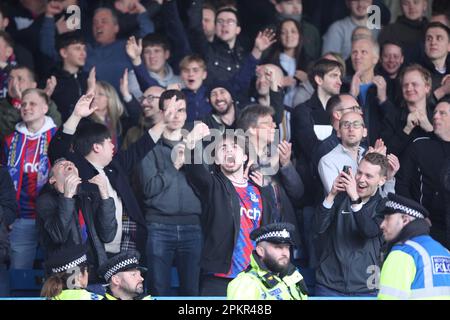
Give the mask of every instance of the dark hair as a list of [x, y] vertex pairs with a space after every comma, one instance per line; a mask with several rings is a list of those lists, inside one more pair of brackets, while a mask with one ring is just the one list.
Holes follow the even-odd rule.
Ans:
[[63, 48], [67, 48], [69, 46], [73, 44], [85, 44], [86, 42], [84, 38], [81, 33], [77, 31], [72, 31], [74, 32], [70, 32], [64, 33], [58, 36], [56, 42], [56, 47], [58, 51]]
[[175, 95], [176, 98], [176, 101], [181, 100], [182, 100], [186, 101], [186, 97], [182, 91], [178, 90], [165, 90], [161, 95], [159, 101], [159, 108], [160, 110], [164, 110], [164, 101], [172, 99]]
[[22, 65], [18, 65], [14, 66], [10, 69], [9, 74], [14, 70], [25, 70], [27, 71], [29, 76], [31, 80], [31, 81], [36, 82], [36, 76], [33, 70], [32, 71], [29, 67]]
[[108, 129], [105, 125], [91, 121], [88, 121], [78, 127], [74, 139], [73, 147], [74, 151], [80, 154], [84, 157], [88, 155], [91, 151], [94, 144], [99, 144], [103, 143], [107, 139], [112, 137]]
[[216, 13], [216, 22], [218, 17], [220, 13], [225, 12], [229, 12], [235, 15], [236, 17], [237, 22], [237, 26], [240, 26], [240, 19], [238, 11], [232, 7], [228, 6], [227, 6], [220, 8]]
[[245, 131], [246, 131], [251, 127], [257, 127], [258, 118], [264, 116], [269, 115], [273, 116], [275, 112], [273, 108], [269, 106], [265, 106], [258, 104], [252, 104], [247, 106], [243, 109], [236, 122], [236, 127]]
[[[52, 274], [47, 278], [41, 290], [40, 295], [41, 297], [52, 298], [60, 294], [63, 290], [68, 289], [67, 284], [69, 282], [69, 278], [73, 276], [73, 273], [69, 272], [59, 272], [61, 273]], [[78, 266], [81, 273], [84, 273], [88, 271], [88, 266], [86, 262], [79, 265]]]
[[7, 4], [3, 1], [0, 4], [0, 15], [4, 18], [9, 18], [9, 8]]
[[341, 77], [345, 76], [344, 75], [344, 72], [342, 64], [336, 61], [331, 60], [322, 58], [314, 62], [308, 75], [309, 79], [309, 80], [314, 88], [315, 89], [317, 89], [317, 84], [315, 80], [316, 75], [317, 76], [323, 79], [325, 75], [326, 74], [330, 72], [334, 69], [337, 68], [339, 69], [341, 73]]
[[166, 51], [170, 51], [170, 44], [166, 37], [164, 35], [155, 33], [150, 33], [145, 36], [142, 40], [142, 48], [145, 49], [146, 47], [153, 46], [160, 46]]
[[428, 24], [425, 29], [425, 34], [427, 33], [429, 29], [434, 28], [440, 28], [447, 32], [447, 34], [450, 41], [450, 28], [440, 22], [432, 22]]
[[381, 154], [374, 152], [370, 153], [368, 153], [364, 156], [363, 160], [364, 160], [370, 163], [370, 164], [380, 166], [380, 175], [383, 176], [387, 176], [388, 166], [389, 168], [389, 163], [387, 157]]
[[[244, 153], [244, 154], [248, 155], [249, 153], [249, 148], [250, 144], [248, 136], [241, 130], [231, 130], [227, 129], [215, 142], [215, 148], [220, 147], [220, 146], [224, 141], [229, 140], [233, 140], [233, 142], [237, 144], [243, 149]], [[214, 149], [214, 156], [216, 155], [216, 151]]]
[[5, 31], [0, 30], [0, 38], [3, 38], [6, 43], [12, 48], [14, 48], [14, 43], [13, 39], [10, 35], [10, 34]]
[[217, 9], [215, 5], [212, 3], [208, 1], [205, 1], [203, 4], [202, 9], [208, 9], [214, 12], [215, 15], [217, 10]]
[[269, 63], [273, 63], [280, 66], [280, 54], [284, 52], [284, 48], [281, 41], [281, 29], [284, 24], [288, 22], [292, 22], [296, 27], [299, 33], [299, 43], [295, 50], [294, 54], [294, 58], [296, 62], [296, 70], [301, 69], [306, 70], [307, 66], [306, 62], [310, 60], [309, 59], [303, 49], [303, 30], [299, 22], [291, 18], [287, 18], [279, 22], [276, 29], [276, 36], [277, 42], [274, 43], [268, 50], [266, 62]]
[[403, 56], [403, 48], [400, 42], [394, 40], [384, 41], [380, 48], [380, 52], [381, 54], [383, 53], [386, 46], [390, 45], [394, 45], [400, 48], [401, 53]]

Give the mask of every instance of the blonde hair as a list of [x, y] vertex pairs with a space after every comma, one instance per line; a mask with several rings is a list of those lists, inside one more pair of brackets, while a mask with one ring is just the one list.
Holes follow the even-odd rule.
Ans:
[[[120, 135], [122, 130], [120, 122], [121, 117], [124, 112], [124, 107], [116, 91], [112, 85], [107, 82], [103, 81], [97, 81], [96, 86], [105, 92], [104, 93], [107, 98], [107, 115], [111, 123], [111, 127], [115, 131], [110, 134], [116, 135]], [[98, 123], [104, 124], [98, 116], [94, 113], [91, 115], [91, 119]]]

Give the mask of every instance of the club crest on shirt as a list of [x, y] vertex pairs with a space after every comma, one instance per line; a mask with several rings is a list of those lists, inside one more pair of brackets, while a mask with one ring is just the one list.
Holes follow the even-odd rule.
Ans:
[[253, 192], [251, 192], [249, 193], [250, 197], [250, 200], [255, 203], [259, 202], [258, 196]]

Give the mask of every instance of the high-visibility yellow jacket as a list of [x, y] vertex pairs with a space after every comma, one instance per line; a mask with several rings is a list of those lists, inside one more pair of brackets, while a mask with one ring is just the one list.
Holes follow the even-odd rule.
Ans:
[[299, 271], [292, 265], [287, 275], [282, 278], [261, 267], [260, 260], [254, 251], [251, 256], [251, 260], [249, 268], [245, 271], [241, 272], [238, 276], [229, 283], [227, 291], [227, 299], [232, 300], [307, 300], [307, 289], [303, 278]]
[[93, 293], [90, 292], [84, 289], [66, 289], [68, 290], [63, 290], [60, 294], [52, 298], [52, 300], [102, 300], [103, 296]]

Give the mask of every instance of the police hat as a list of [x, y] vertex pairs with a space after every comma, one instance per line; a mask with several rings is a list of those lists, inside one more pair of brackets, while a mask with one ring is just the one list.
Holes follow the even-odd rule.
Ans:
[[250, 237], [257, 244], [262, 241], [267, 241], [272, 243], [283, 244], [288, 244], [293, 245], [292, 234], [296, 228], [292, 224], [288, 223], [273, 223], [268, 225], [261, 227], [251, 232]]
[[49, 253], [48, 257], [45, 262], [45, 266], [48, 272], [55, 273], [59, 273], [67, 271], [80, 265], [87, 262], [87, 258], [86, 253], [87, 249], [85, 245], [71, 245], [55, 251]]
[[122, 272], [133, 269], [137, 269], [143, 272], [147, 271], [147, 269], [140, 266], [139, 261], [140, 255], [138, 252], [134, 251], [129, 252], [125, 251], [118, 254], [114, 256], [100, 266], [98, 272], [101, 277], [108, 283], [112, 276], [118, 274], [116, 273]]
[[428, 210], [420, 204], [412, 200], [402, 196], [391, 193], [389, 193], [386, 200], [382, 213], [385, 215], [395, 214], [398, 213], [405, 214], [411, 216], [415, 218], [421, 219], [428, 218], [429, 214]]

